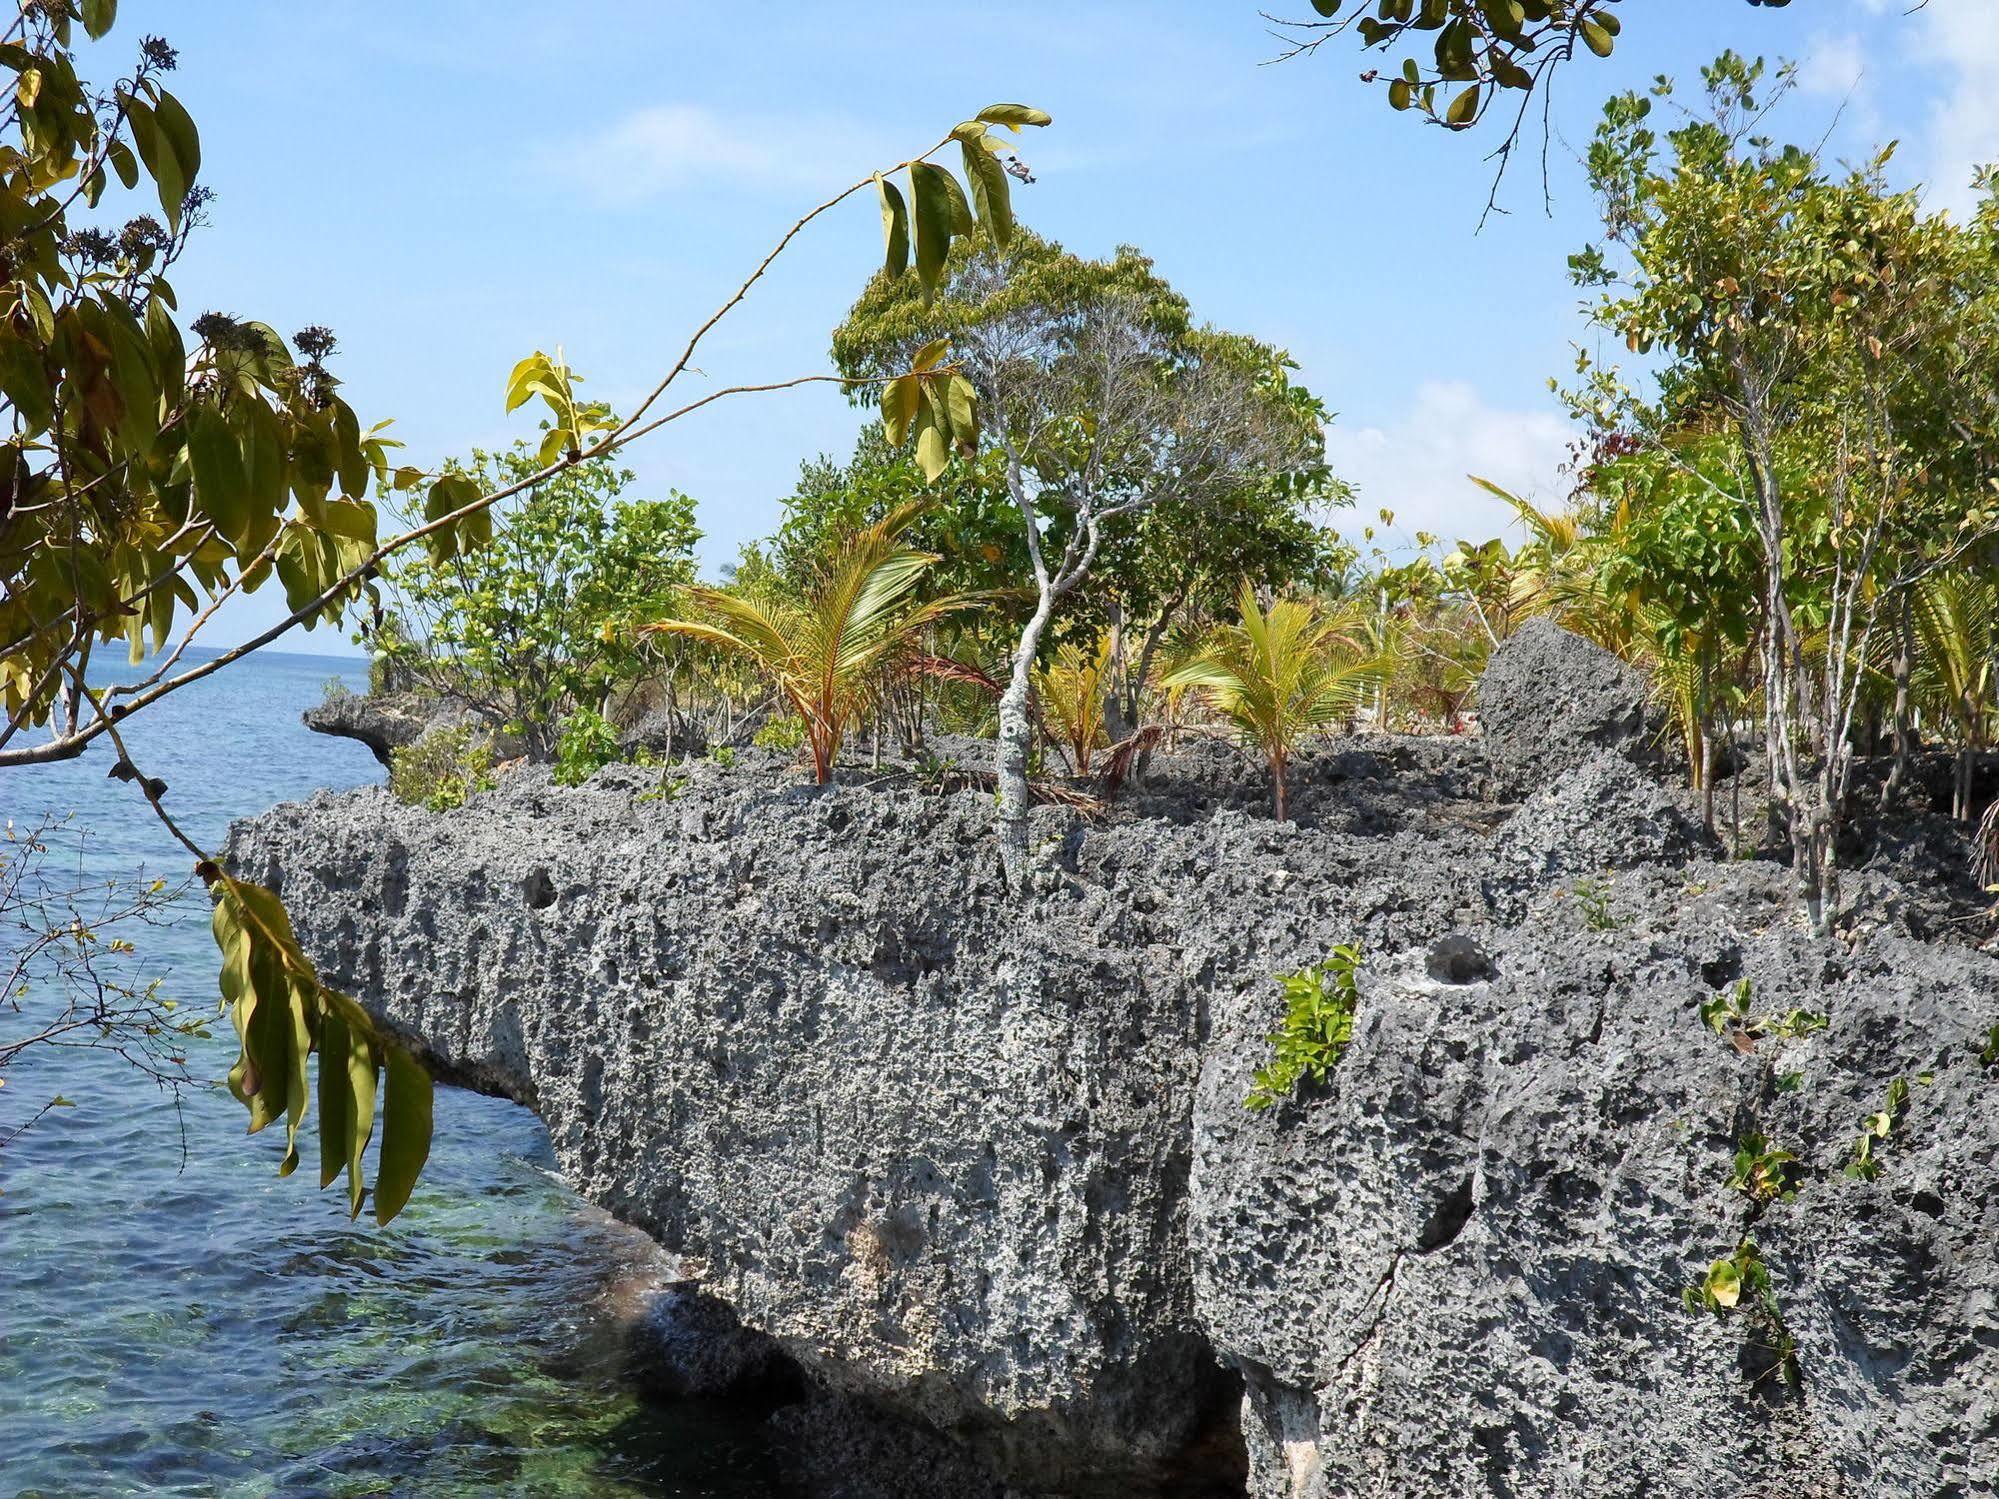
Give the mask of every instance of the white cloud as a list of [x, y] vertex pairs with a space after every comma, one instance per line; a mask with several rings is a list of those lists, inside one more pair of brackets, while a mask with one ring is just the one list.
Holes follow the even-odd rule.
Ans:
[[1975, 167], [1999, 161], [1999, 7], [1990, 0], [1931, 0], [1903, 23], [1916, 29], [1912, 52], [1918, 63], [1927, 66], [1944, 86], [1937, 89], [1929, 106], [1924, 158], [1917, 163], [1930, 187], [1930, 202], [1963, 215], [1975, 200], [1970, 181]]
[[1389, 426], [1333, 427], [1328, 440], [1328, 456], [1335, 472], [1356, 486], [1355, 510], [1334, 517], [1343, 531], [1375, 523], [1378, 510], [1393, 510], [1397, 532], [1431, 531], [1447, 540], [1483, 540], [1499, 535], [1517, 539], [1517, 522], [1509, 508], [1469, 481], [1473, 473], [1540, 504], [1560, 506], [1569, 488], [1561, 473], [1574, 432], [1566, 420], [1547, 410], [1505, 410], [1489, 405], [1468, 382], [1429, 381], [1420, 386], [1407, 413]]
[[1798, 84], [1806, 94], [1835, 101], [1846, 114], [1848, 123], [1861, 138], [1871, 140], [1880, 134], [1881, 121], [1874, 90], [1869, 79], [1868, 53], [1859, 35], [1850, 32], [1839, 34], [1817, 33], [1798, 65]]
[[787, 189], [825, 184], [829, 161], [850, 162], [859, 172], [880, 155], [875, 142], [850, 121], [831, 117], [814, 118], [751, 114], [725, 116], [703, 105], [677, 102], [635, 108], [596, 135], [547, 154], [541, 164], [575, 174], [596, 197], [609, 202], [630, 202], [698, 183], [715, 182]]

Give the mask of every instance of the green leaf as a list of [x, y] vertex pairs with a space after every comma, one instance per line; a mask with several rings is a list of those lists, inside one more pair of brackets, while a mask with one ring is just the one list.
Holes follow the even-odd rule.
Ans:
[[81, 18], [87, 34], [93, 40], [101, 39], [113, 26], [116, 18], [117, 0], [81, 0]]
[[1580, 23], [1579, 30], [1584, 42], [1595, 55], [1601, 58], [1610, 56], [1614, 47], [1613, 34], [1596, 19], [1586, 18]]
[[885, 244], [884, 273], [893, 280], [904, 274], [909, 264], [910, 240], [908, 212], [902, 192], [891, 182], [877, 173], [875, 180], [879, 193]]
[[1474, 84], [1457, 94], [1448, 107], [1445, 118], [1445, 123], [1453, 128], [1466, 128], [1474, 122], [1477, 116], [1481, 94], [1480, 85]]
[[139, 166], [130, 146], [121, 139], [113, 139], [107, 148], [106, 157], [124, 187], [129, 190], [137, 186]]
[[983, 123], [1005, 125], [1016, 128], [1027, 126], [1045, 127], [1053, 122], [1047, 113], [1029, 106], [1011, 103], [1001, 103], [988, 106], [978, 112], [975, 118]]
[[961, 146], [966, 178], [977, 215], [996, 247], [1004, 251], [1011, 241], [1014, 224], [1010, 200], [1010, 181], [1004, 166], [980, 144], [965, 141]]
[[962, 376], [952, 375], [948, 380], [945, 391], [947, 412], [953, 440], [963, 448], [969, 449], [976, 446], [978, 434], [977, 403], [975, 390], [970, 381]]
[[171, 227], [177, 229], [190, 183], [171, 141], [152, 108], [134, 96], [125, 97], [125, 110], [135, 148], [148, 173], [154, 178], [161, 204]]
[[387, 1047], [387, 1081], [382, 1104], [383, 1130], [375, 1194], [375, 1215], [378, 1225], [386, 1225], [402, 1211], [427, 1158], [432, 1136], [433, 1084], [428, 1074], [401, 1046]]
[[224, 416], [208, 405], [194, 406], [187, 415], [187, 447], [195, 485], [194, 499], [201, 512], [215, 523], [220, 533], [231, 542], [240, 542], [249, 532], [253, 516], [241, 452]]
[[950, 465], [950, 452], [944, 435], [926, 411], [917, 436], [915, 458], [927, 481], [935, 482]]
[[913, 199], [914, 257], [924, 304], [929, 305], [941, 283], [954, 229], [953, 198], [959, 196], [956, 182], [946, 170], [927, 163], [917, 162], [910, 167]]
[[173, 149], [186, 184], [191, 187], [197, 179], [201, 162], [201, 154], [198, 132], [192, 118], [175, 97], [162, 90], [156, 100], [155, 111], [159, 128]]
[[910, 425], [916, 414], [920, 399], [917, 378], [907, 375], [891, 381], [883, 387], [881, 402], [884, 435], [891, 448], [900, 449], [908, 439]]
[[355, 1102], [346, 1065], [352, 1038], [345, 1019], [331, 1011], [320, 1022], [318, 1088], [320, 1159], [320, 1187], [323, 1191], [346, 1166], [348, 1144], [355, 1126], [354, 1114]]

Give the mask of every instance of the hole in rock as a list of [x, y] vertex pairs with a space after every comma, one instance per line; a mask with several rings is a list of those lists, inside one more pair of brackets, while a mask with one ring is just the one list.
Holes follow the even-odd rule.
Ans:
[[1453, 985], [1467, 985], [1493, 978], [1496, 970], [1489, 955], [1469, 935], [1453, 934], [1440, 940], [1430, 948], [1426, 957], [1426, 971], [1435, 982]]

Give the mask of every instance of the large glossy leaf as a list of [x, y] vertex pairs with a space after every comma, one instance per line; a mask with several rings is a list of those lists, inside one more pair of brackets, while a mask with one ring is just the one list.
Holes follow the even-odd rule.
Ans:
[[195, 405], [187, 415], [187, 447], [195, 483], [194, 499], [200, 511], [215, 523], [221, 535], [238, 543], [249, 533], [251, 508], [241, 450], [225, 418], [210, 405]]
[[1013, 220], [1010, 198], [1010, 180], [1004, 167], [982, 144], [967, 142], [961, 145], [966, 179], [977, 216], [996, 246], [1003, 250], [1011, 243]]
[[929, 305], [940, 285], [954, 231], [954, 201], [962, 196], [948, 171], [928, 163], [918, 162], [911, 166], [914, 259], [925, 305]]
[[403, 1047], [390, 1045], [387, 1050], [387, 1076], [382, 1105], [383, 1129], [375, 1193], [375, 1216], [378, 1224], [386, 1225], [403, 1209], [427, 1158], [432, 1136], [433, 1086], [428, 1074]]
[[908, 211], [901, 191], [891, 182], [878, 174], [875, 179], [880, 201], [885, 243], [884, 272], [891, 278], [900, 277], [908, 268], [910, 252], [910, 235]]

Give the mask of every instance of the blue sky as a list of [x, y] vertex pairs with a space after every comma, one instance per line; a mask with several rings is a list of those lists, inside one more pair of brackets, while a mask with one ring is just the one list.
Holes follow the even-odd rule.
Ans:
[[[1972, 164], [1999, 155], [1999, 4], [1940, 0], [1909, 16], [1897, 0], [1809, 0], [1775, 11], [1732, 0], [1633, 0], [1619, 56], [1573, 66], [1557, 98], [1550, 213], [1533, 172], [1516, 169], [1502, 200], [1514, 211], [1477, 230], [1490, 172], [1477, 139], [1420, 127], [1354, 81], [1364, 60], [1345, 46], [1279, 66], [1256, 0], [954, 4], [783, 0], [730, 4], [394, 0], [126, 0], [108, 49], [156, 31], [182, 49], [176, 89], [201, 125], [214, 220], [175, 278], [185, 313], [214, 308], [292, 328], [324, 322], [342, 339], [335, 366], [364, 421], [387, 417], [422, 464], [530, 430], [501, 411], [501, 383], [516, 358], [560, 344], [596, 395], [628, 407], [671, 361], [680, 344], [801, 210], [995, 100], [1024, 100], [1055, 115], [1027, 157], [1040, 181], [1015, 195], [1022, 219], [1085, 254], [1138, 244], [1208, 320], [1288, 346], [1338, 418], [1329, 451], [1374, 510], [1453, 536], [1499, 534], [1504, 517], [1462, 477], [1470, 470], [1554, 498], [1568, 434], [1547, 388], [1584, 334], [1563, 263], [1594, 223], [1573, 162], [1604, 96], [1664, 71], [1686, 79], [1722, 45], [1801, 62], [1806, 85], [1781, 118], [1787, 133], [1853, 152], [1898, 138], [1898, 170], [1960, 206]], [[835, 393], [814, 389], [723, 404], [656, 435], [629, 455], [642, 494], [676, 487], [698, 498], [711, 570], [772, 525], [802, 458], [847, 450], [861, 417]], [[810, 230], [697, 360], [710, 386], [825, 370], [826, 339], [878, 256], [878, 217], [860, 197]], [[219, 620], [224, 640], [275, 616], [276, 597], [249, 599]], [[329, 649], [325, 630], [295, 645]]]

